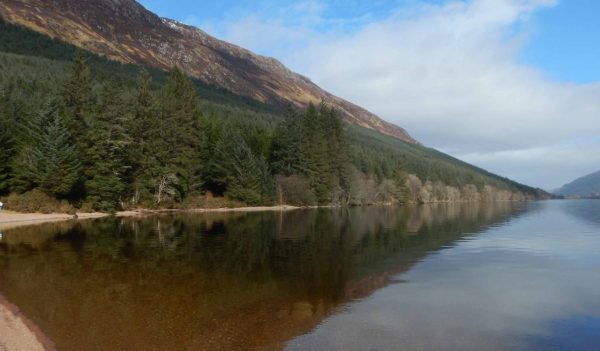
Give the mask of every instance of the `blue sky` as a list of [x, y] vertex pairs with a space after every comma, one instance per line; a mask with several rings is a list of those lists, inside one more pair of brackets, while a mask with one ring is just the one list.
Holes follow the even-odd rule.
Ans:
[[[531, 38], [521, 56], [523, 62], [537, 67], [550, 76], [562, 81], [584, 83], [600, 80], [600, 0], [562, 0], [557, 6], [540, 10], [533, 16]], [[207, 1], [183, 0], [172, 1], [156, 0], [141, 0], [140, 2], [149, 9], [160, 15], [214, 30], [220, 21], [230, 21], [253, 13], [269, 11], [275, 13], [285, 10], [299, 1], [289, 0], [257, 0], [253, 1], [233, 0]], [[331, 0], [322, 2], [306, 2], [323, 8], [322, 15], [329, 20], [315, 24], [315, 29], [328, 31], [334, 28], [346, 31], [352, 31], [365, 22], [382, 19], [390, 15], [395, 9], [420, 2], [415, 0], [381, 0], [375, 1], [353, 0]], [[421, 3], [442, 4], [443, 0], [421, 1]], [[261, 54], [270, 55], [274, 53], [268, 50], [262, 50]]]
[[554, 8], [542, 10], [535, 15], [536, 30], [523, 55], [524, 62], [534, 65], [559, 80], [582, 83], [587, 82], [600, 81], [600, 1], [594, 0], [563, 0]]
[[141, 0], [142, 4], [157, 14], [197, 26], [216, 36], [261, 54], [275, 57], [292, 69], [307, 76], [319, 85], [335, 94], [364, 107], [384, 118], [403, 127], [425, 144], [492, 171], [524, 183], [548, 189], [556, 188], [578, 177], [600, 170], [600, 63], [600, 1], [594, 0], [308, 0], [203, 1], [181, 0]]

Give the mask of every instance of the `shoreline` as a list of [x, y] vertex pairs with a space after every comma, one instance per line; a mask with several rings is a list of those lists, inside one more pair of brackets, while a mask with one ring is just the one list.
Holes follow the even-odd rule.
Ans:
[[[4, 210], [0, 212], [0, 230], [5, 230], [19, 227], [49, 223], [62, 222], [73, 220], [82, 220], [103, 218], [111, 216], [113, 214], [100, 212], [68, 214], [66, 213], [52, 213], [48, 214], [40, 213], [23, 213]], [[182, 209], [170, 209], [150, 210], [146, 209], [123, 211], [119, 211], [113, 215], [117, 217], [131, 217], [169, 213], [213, 213], [236, 212], [248, 212], [289, 211], [302, 208], [289, 205], [280, 205], [276, 206], [266, 206], [206, 209], [202, 208]]]
[[[308, 206], [302, 207], [290, 205], [277, 205], [273, 206], [254, 206], [219, 208], [200, 208], [178, 209], [141, 209], [120, 211], [113, 214], [109, 213], [100, 212], [68, 214], [66, 213], [25, 213], [6, 210], [0, 211], [0, 231], [26, 226], [41, 225], [39, 224], [62, 222], [74, 220], [83, 220], [103, 218], [112, 216], [119, 217], [137, 217], [160, 214], [175, 213], [215, 213], [238, 212], [284, 212], [301, 209], [330, 208], [344, 207], [342, 206]], [[384, 202], [364, 206], [381, 206], [404, 205], [420, 205], [413, 203], [407, 203]], [[424, 204], [451, 203], [467, 203], [471, 201], [438, 201]], [[507, 202], [523, 202], [521, 201], [512, 201], [508, 200]]]
[[54, 351], [56, 350], [51, 340], [30, 320], [20, 311], [18, 307], [12, 304], [0, 294], [0, 335], [2, 335], [2, 340], [0, 340], [0, 349], [5, 350], [20, 350], [43, 351]]

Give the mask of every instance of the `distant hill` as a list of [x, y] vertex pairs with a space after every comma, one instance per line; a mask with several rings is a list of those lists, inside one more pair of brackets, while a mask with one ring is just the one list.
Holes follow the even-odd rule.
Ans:
[[580, 178], [570, 183], [565, 185], [561, 188], [554, 193], [561, 196], [569, 197], [584, 198], [600, 197], [600, 171], [594, 173]]

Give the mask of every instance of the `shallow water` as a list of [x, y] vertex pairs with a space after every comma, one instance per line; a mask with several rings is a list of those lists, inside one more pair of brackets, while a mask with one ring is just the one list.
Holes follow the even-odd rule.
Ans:
[[172, 215], [143, 218], [105, 219], [22, 228], [4, 232], [0, 244], [0, 292], [53, 340], [58, 350], [564, 350], [597, 350], [600, 343], [600, 201], [547, 201], [549, 202], [439, 205], [427, 206], [308, 210], [279, 213]]

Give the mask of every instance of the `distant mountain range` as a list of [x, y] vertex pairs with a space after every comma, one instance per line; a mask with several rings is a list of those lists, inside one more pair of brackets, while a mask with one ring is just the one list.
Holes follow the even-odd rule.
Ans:
[[565, 185], [561, 188], [555, 191], [555, 194], [561, 196], [577, 198], [600, 198], [600, 171], [588, 175], [580, 178], [570, 183]]
[[199, 29], [170, 19], [162, 18], [151, 12], [134, 0], [1, 0], [0, 5], [0, 15], [7, 21], [27, 27], [36, 31], [64, 41], [114, 60], [164, 69], [177, 65], [189, 74], [209, 84], [268, 104], [304, 108], [311, 102], [318, 103], [322, 100], [336, 108], [347, 122], [380, 132], [410, 143], [418, 143], [404, 129], [385, 121], [365, 109], [325, 91], [305, 77], [293, 72], [275, 59], [261, 56], [235, 45], [216, 39]]

